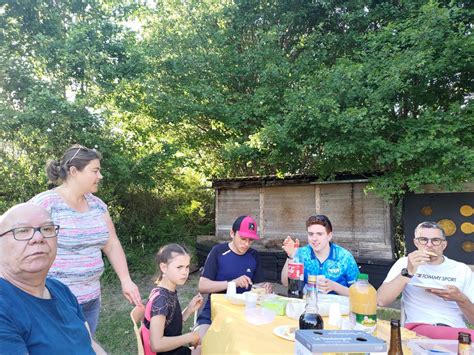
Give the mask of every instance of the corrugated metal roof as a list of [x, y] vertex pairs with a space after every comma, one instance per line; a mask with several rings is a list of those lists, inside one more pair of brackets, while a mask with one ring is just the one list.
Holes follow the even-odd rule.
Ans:
[[276, 186], [280, 185], [303, 184], [332, 183], [338, 183], [345, 182], [349, 183], [354, 182], [367, 182], [370, 177], [375, 176], [374, 174], [354, 175], [356, 174], [339, 174], [330, 179], [325, 180], [316, 175], [298, 174], [293, 175], [287, 175], [282, 177], [275, 175], [249, 176], [224, 178], [218, 179], [212, 179], [212, 187], [217, 188], [223, 188], [227, 187], [231, 188], [235, 188], [247, 186]]

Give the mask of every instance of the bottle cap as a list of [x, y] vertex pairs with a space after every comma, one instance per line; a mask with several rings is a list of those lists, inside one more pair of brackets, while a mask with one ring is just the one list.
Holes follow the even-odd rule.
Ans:
[[463, 332], [459, 332], [458, 335], [458, 341], [464, 344], [470, 344], [471, 342], [471, 337], [469, 333]]
[[391, 319], [391, 323], [390, 321], [391, 326], [398, 327], [400, 327], [400, 320], [396, 319]]
[[317, 281], [317, 276], [315, 275], [309, 275], [308, 278], [308, 283], [316, 283]]
[[359, 274], [357, 279], [360, 280], [368, 280], [368, 274], [362, 273]]

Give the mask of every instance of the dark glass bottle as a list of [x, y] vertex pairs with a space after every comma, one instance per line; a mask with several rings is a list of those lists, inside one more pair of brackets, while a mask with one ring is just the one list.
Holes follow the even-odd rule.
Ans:
[[458, 347], [458, 355], [471, 355], [471, 337], [469, 333], [462, 332], [458, 332], [458, 342], [459, 340]]
[[289, 260], [288, 267], [288, 297], [293, 298], [303, 298], [304, 282], [304, 265], [299, 259], [298, 254], [298, 250], [299, 242], [297, 239], [295, 246], [295, 251], [293, 259]]
[[403, 355], [402, 347], [401, 343], [400, 322], [400, 320], [392, 319], [390, 325], [391, 323], [391, 330], [390, 345], [388, 353], [388, 355]]
[[319, 313], [317, 301], [316, 277], [317, 276], [313, 275], [308, 276], [308, 280], [306, 296], [306, 305], [304, 313], [300, 316], [299, 323], [299, 329], [323, 329], [324, 325], [323, 319]]

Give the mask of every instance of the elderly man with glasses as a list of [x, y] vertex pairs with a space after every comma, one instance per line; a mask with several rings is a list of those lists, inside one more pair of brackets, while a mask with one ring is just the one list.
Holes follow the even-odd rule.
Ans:
[[471, 323], [474, 323], [474, 283], [472, 271], [466, 264], [449, 259], [442, 254], [447, 246], [444, 231], [436, 222], [422, 222], [416, 227], [414, 242], [417, 249], [407, 256], [400, 259], [392, 266], [382, 286], [378, 289], [377, 296], [379, 306], [388, 306], [402, 293], [402, 317], [405, 316], [405, 327], [430, 338], [447, 339], [457, 339], [460, 331], [467, 332], [474, 336], [474, 331], [467, 328], [464, 318]]
[[56, 256], [57, 244], [57, 236], [60, 226], [54, 224], [48, 212], [42, 207], [31, 204], [20, 204], [11, 208], [0, 217], [0, 354], [85, 354], [106, 353], [99, 345], [92, 341], [80, 307], [76, 299], [67, 286], [54, 279], [46, 278], [48, 271]]

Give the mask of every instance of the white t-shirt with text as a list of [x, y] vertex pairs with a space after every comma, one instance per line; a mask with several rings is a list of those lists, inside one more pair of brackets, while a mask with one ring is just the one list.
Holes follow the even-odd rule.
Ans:
[[[418, 267], [415, 275], [406, 286], [402, 293], [402, 300], [406, 317], [405, 323], [424, 323], [433, 324], [440, 323], [455, 327], [466, 327], [462, 312], [456, 302], [452, 301], [446, 301], [441, 298], [426, 291], [426, 288], [414, 285], [419, 284], [441, 288], [447, 285], [452, 285], [457, 287], [469, 298], [471, 302], [474, 302], [474, 285], [473, 274], [471, 270], [466, 264], [449, 259], [444, 256], [444, 261], [438, 265], [433, 265], [425, 264]], [[393, 265], [383, 283], [390, 282], [400, 274], [402, 269], [407, 267], [408, 257], [403, 257]]]

